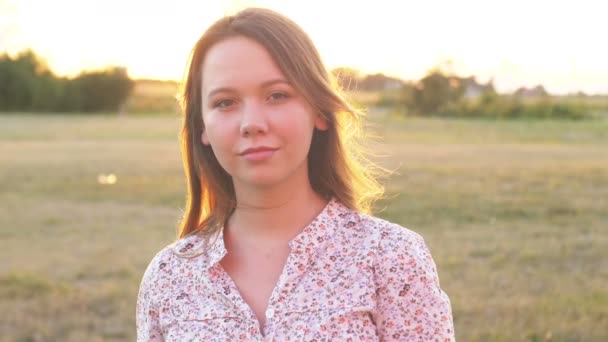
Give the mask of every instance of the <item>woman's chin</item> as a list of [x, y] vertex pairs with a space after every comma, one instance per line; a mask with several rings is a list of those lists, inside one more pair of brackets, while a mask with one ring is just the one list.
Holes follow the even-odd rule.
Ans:
[[249, 174], [236, 180], [235, 185], [240, 187], [249, 188], [272, 188], [281, 184], [281, 177], [275, 174], [271, 173], [267, 173], [257, 172], [259, 173]]

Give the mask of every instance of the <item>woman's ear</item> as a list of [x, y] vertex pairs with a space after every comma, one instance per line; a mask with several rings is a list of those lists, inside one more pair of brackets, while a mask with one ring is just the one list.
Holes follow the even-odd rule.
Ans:
[[204, 129], [203, 132], [201, 134], [201, 141], [203, 145], [209, 145], [209, 141], [205, 131]]
[[319, 113], [315, 118], [314, 126], [319, 130], [323, 131], [327, 130], [329, 125], [327, 120], [324, 116], [323, 114]]

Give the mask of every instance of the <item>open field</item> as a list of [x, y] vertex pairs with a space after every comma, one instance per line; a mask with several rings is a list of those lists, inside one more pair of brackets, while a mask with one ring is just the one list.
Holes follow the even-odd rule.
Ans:
[[[425, 119], [397, 119], [387, 115], [371, 115], [372, 125], [383, 140], [374, 145], [379, 163], [396, 172], [386, 179], [388, 198], [378, 203], [378, 214], [423, 234], [436, 260], [442, 285], [452, 300], [458, 341], [608, 341], [608, 120], [558, 121], [509, 121]], [[173, 116], [136, 117], [0, 114], [0, 313], [0, 341], [134, 341], [134, 316], [136, 293], [145, 267], [155, 253], [175, 237], [175, 227], [184, 204], [185, 185], [178, 146], [179, 117]], [[99, 174], [116, 174], [116, 184], [99, 184]]]

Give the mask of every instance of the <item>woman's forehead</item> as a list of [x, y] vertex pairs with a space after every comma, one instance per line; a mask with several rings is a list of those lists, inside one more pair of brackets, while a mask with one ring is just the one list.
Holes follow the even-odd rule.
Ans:
[[226, 39], [217, 43], [210, 48], [205, 57], [201, 70], [203, 91], [207, 92], [219, 87], [254, 86], [262, 86], [263, 84], [274, 80], [285, 79], [284, 75], [264, 46], [249, 38], [237, 36]]

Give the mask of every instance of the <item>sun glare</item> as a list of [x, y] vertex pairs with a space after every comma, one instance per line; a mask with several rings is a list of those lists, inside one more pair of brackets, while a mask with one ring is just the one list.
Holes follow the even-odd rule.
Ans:
[[593, 1], [565, 2], [534, 1], [489, 2], [472, 0], [401, 3], [385, 0], [355, 2], [339, 1], [323, 1], [322, 6], [305, 1], [251, 0], [231, 1], [206, 1], [142, 2], [113, 0], [103, 1], [81, 1], [59, 0], [51, 2], [23, 0], [10, 2], [12, 10], [0, 16], [6, 24], [0, 27], [8, 36], [2, 39], [7, 45], [4, 50], [14, 53], [29, 47], [47, 59], [53, 70], [60, 74], [73, 75], [84, 69], [102, 68], [109, 65], [126, 66], [131, 77], [181, 80], [184, 73], [188, 56], [195, 41], [215, 19], [248, 6], [268, 7], [282, 12], [298, 23], [309, 33], [329, 67], [348, 66], [369, 73], [381, 72], [406, 79], [417, 79], [430, 69], [449, 60], [457, 73], [477, 75], [481, 79], [494, 78], [499, 89], [544, 82], [556, 91], [564, 91], [587, 87], [591, 91], [608, 91], [608, 52], [600, 44], [599, 34], [608, 31], [608, 26], [601, 16], [600, 5]]

